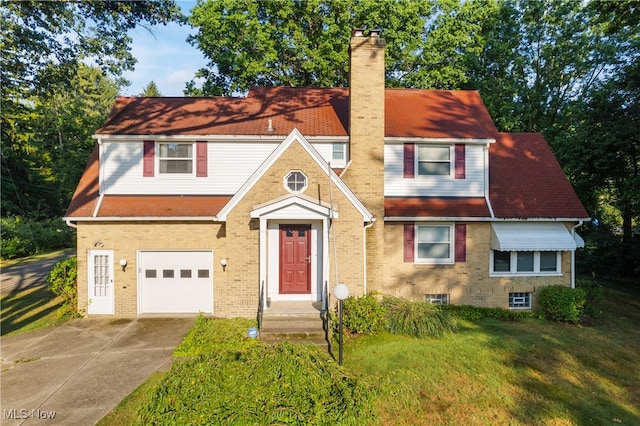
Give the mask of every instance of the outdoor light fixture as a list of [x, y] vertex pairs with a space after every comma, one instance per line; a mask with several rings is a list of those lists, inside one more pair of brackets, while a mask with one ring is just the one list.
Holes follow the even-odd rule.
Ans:
[[125, 272], [127, 264], [127, 260], [123, 258], [124, 259], [121, 259], [119, 263], [122, 268], [122, 271]]
[[334, 288], [333, 295], [338, 299], [339, 303], [339, 365], [342, 365], [343, 361], [343, 305], [342, 307], [343, 302], [349, 295], [349, 290], [347, 286], [343, 283], [338, 283]]
[[220, 261], [221, 266], [222, 266], [224, 272], [226, 270], [227, 262], [227, 258], [221, 258]]

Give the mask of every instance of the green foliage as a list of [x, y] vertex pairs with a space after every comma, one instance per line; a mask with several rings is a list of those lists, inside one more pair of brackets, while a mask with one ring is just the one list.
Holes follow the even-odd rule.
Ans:
[[547, 286], [542, 288], [539, 293], [539, 309], [542, 315], [547, 319], [557, 321], [566, 321], [575, 323], [579, 322], [584, 310], [586, 301], [586, 293], [583, 289], [579, 288], [572, 289], [568, 287], [555, 285], [557, 286]]
[[585, 298], [584, 313], [592, 317], [597, 317], [602, 314], [603, 300], [603, 287], [594, 279], [579, 279], [576, 284], [578, 288], [584, 290], [585, 294]]
[[424, 301], [414, 301], [405, 299], [389, 297], [385, 297], [382, 302], [382, 306], [385, 308], [386, 326], [389, 332], [396, 334], [407, 334], [418, 338], [433, 337], [438, 338], [449, 332], [455, 332], [457, 329], [457, 324], [447, 311], [442, 310], [439, 305], [432, 304]]
[[[343, 301], [343, 326], [350, 334], [373, 334], [384, 330], [385, 326], [385, 309], [378, 303], [375, 293], [369, 293], [358, 298], [350, 296]], [[337, 334], [339, 331], [337, 318], [332, 318], [333, 331]], [[336, 306], [336, 316], [338, 313], [338, 306]]]
[[151, 81], [143, 90], [138, 96], [145, 97], [161, 97], [163, 96], [159, 90], [155, 82]]
[[77, 258], [73, 256], [56, 263], [48, 275], [47, 280], [50, 286], [50, 290], [55, 294], [63, 297], [63, 303], [59, 311], [59, 316], [66, 319], [79, 317], [77, 301]]
[[348, 46], [352, 28], [381, 28], [387, 44], [386, 53], [387, 85], [398, 87], [417, 87], [454, 88], [466, 81], [464, 55], [478, 55], [482, 51], [483, 41], [479, 34], [491, 2], [364, 0], [356, 2], [343, 0], [323, 1], [319, 0], [297, 1], [258, 1], [219, 0], [198, 2], [188, 20], [198, 32], [189, 39], [210, 61], [207, 67], [198, 71], [196, 76], [205, 79], [202, 88], [198, 89], [193, 81], [189, 83], [186, 92], [190, 95], [229, 95], [247, 90], [253, 86], [309, 86], [322, 87], [345, 86], [348, 80]]
[[500, 308], [493, 308], [479, 307], [468, 305], [443, 305], [442, 308], [456, 318], [461, 319], [474, 321], [489, 318], [504, 321], [519, 321], [536, 318], [535, 314], [531, 312], [504, 309]]
[[65, 225], [59, 218], [39, 221], [30, 220], [17, 217], [9, 217], [5, 218], [0, 218], [2, 247], [1, 248], [1, 259], [14, 259], [70, 247], [74, 244], [75, 238], [75, 230]]
[[258, 340], [248, 337], [247, 330], [252, 327], [256, 327], [256, 321], [242, 318], [238, 318], [226, 320], [212, 318], [208, 318], [201, 314], [197, 318], [194, 327], [191, 328], [187, 335], [174, 352], [174, 356], [181, 357], [192, 357], [212, 353], [221, 350], [229, 350], [233, 349], [244, 350], [256, 344]]
[[225, 424], [285, 425], [348, 425], [367, 424], [374, 419], [371, 390], [313, 345], [297, 345], [284, 342], [274, 345], [257, 344], [250, 347], [224, 348], [175, 364], [157, 388], [151, 403], [141, 409], [139, 415], [139, 424], [196, 425]]

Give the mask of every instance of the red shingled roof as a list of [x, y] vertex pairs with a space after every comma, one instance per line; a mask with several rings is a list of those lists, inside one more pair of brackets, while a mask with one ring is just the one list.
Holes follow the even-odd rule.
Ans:
[[543, 136], [538, 133], [500, 133], [496, 143], [492, 144], [489, 149], [490, 179], [490, 200], [496, 217], [503, 218], [588, 218], [588, 215]]
[[[534, 133], [509, 134], [497, 132], [477, 92], [471, 91], [440, 91], [405, 89], [386, 89], [386, 137], [400, 137], [497, 139], [496, 143], [490, 145], [490, 201], [497, 218], [587, 218], [587, 214], [543, 137]], [[110, 117], [97, 134], [132, 135], [287, 135], [295, 127], [308, 136], [346, 136], [348, 127], [348, 89], [279, 88], [253, 88], [246, 98], [118, 98]], [[96, 218], [123, 217], [192, 217], [215, 216], [232, 196], [121, 196], [111, 195], [103, 197]], [[392, 217], [489, 217], [489, 210], [484, 198], [451, 198], [416, 197], [412, 198], [386, 198], [384, 215]], [[71, 218], [92, 217], [98, 202], [98, 149], [96, 145], [65, 216]], [[274, 132], [267, 131], [268, 119], [272, 120]]]
[[[348, 136], [348, 88], [332, 88], [326, 89], [310, 88], [273, 87], [252, 89], [246, 98], [213, 97], [209, 98], [135, 98], [119, 97], [113, 110], [105, 125], [96, 134], [141, 135], [288, 135], [295, 127], [305, 136]], [[385, 119], [386, 137], [479, 138], [496, 138], [497, 131], [477, 92], [471, 91], [419, 90], [415, 89], [387, 89], [385, 93]], [[267, 131], [269, 119], [272, 123], [273, 131]]]

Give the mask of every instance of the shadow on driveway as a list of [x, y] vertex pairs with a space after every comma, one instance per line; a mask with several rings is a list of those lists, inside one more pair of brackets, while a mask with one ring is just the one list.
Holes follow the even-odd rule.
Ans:
[[164, 318], [158, 317], [98, 317], [72, 320], [58, 327], [0, 338], [2, 357], [0, 377], [2, 416], [0, 423], [4, 425], [41, 424], [45, 417], [47, 424], [93, 425], [109, 412], [125, 397], [135, 389], [155, 370], [170, 368], [174, 348], [180, 343], [195, 321], [195, 315], [180, 317]]

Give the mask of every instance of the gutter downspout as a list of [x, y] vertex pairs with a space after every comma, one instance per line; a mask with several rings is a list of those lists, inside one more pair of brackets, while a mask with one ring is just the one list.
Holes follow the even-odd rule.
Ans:
[[484, 148], [484, 160], [486, 167], [485, 166], [484, 177], [485, 186], [484, 190], [485, 200], [487, 204], [490, 214], [491, 218], [494, 220], [495, 216], [489, 196], [489, 144], [486, 144]]
[[72, 228], [77, 229], [77, 224], [71, 223], [73, 222], [69, 219], [66, 219], [65, 221], [66, 225]]
[[374, 225], [375, 221], [375, 217], [371, 222], [363, 227], [363, 256], [364, 254], [363, 261], [363, 280], [364, 278], [363, 287], [363, 295], [367, 295], [367, 254], [366, 233], [367, 229]]
[[[576, 288], [576, 262], [575, 260], [577, 247], [576, 250], [571, 251], [571, 270], [570, 285], [572, 289]], [[573, 226], [571, 230], [571, 234], [575, 242], [575, 229], [583, 224], [583, 220], [579, 220], [577, 224]]]

